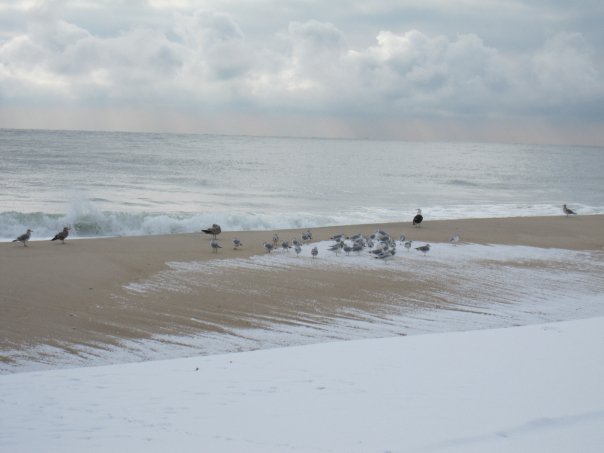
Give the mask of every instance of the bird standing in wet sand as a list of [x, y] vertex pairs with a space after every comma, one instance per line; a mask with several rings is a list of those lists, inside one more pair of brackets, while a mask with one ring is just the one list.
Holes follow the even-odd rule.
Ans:
[[564, 214], [566, 214], [567, 218], [570, 215], [577, 215], [577, 213], [569, 208], [568, 208], [566, 204], [563, 205], [563, 210]]
[[23, 234], [19, 236], [14, 240], [11, 242], [19, 242], [23, 243], [24, 246], [27, 247], [27, 241], [29, 241], [31, 234], [34, 231], [30, 229], [27, 229], [26, 233]]
[[318, 249], [315, 245], [311, 251], [312, 258], [314, 259], [318, 254]]
[[65, 243], [65, 239], [67, 238], [69, 234], [70, 228], [66, 226], [66, 227], [63, 228], [63, 230], [56, 234], [50, 241], [61, 240], [63, 244]]
[[423, 252], [424, 256], [425, 256], [430, 249], [430, 244], [428, 244], [418, 247], [416, 247], [416, 250]]
[[211, 247], [212, 247], [214, 253], [217, 253], [219, 248], [222, 248], [219, 244], [217, 239], [213, 239], [211, 243]]
[[460, 239], [460, 236], [457, 234], [455, 234], [450, 237], [449, 242], [453, 244], [453, 245], [457, 245]]
[[239, 250], [237, 249], [243, 245], [239, 238], [234, 238], [233, 241], [234, 246], [234, 250]]
[[209, 228], [201, 230], [202, 232], [206, 234], [213, 235], [213, 238], [216, 239], [217, 235], [219, 235], [221, 233], [221, 229], [220, 225], [216, 224], [214, 224]]
[[417, 214], [414, 216], [412, 224], [416, 227], [419, 228], [423, 220], [423, 217], [421, 209], [417, 209]]

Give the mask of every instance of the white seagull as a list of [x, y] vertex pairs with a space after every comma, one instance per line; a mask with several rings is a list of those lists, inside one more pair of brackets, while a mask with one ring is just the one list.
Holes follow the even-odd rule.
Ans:
[[213, 252], [217, 253], [219, 248], [222, 248], [219, 244], [217, 239], [213, 239], [211, 243], [211, 246], [213, 250]]

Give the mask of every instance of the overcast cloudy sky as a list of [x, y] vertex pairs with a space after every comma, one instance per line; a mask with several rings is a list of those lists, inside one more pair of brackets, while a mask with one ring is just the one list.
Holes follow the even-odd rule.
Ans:
[[601, 0], [517, 0], [358, 0], [340, 1], [304, 0], [96, 0], [52, 1], [0, 0], [0, 127], [161, 131], [239, 134], [385, 138], [419, 140], [461, 140], [593, 144], [604, 145], [604, 5]]

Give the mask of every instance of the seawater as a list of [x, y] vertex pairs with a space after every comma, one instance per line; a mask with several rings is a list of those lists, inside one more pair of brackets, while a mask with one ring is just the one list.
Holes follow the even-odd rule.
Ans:
[[471, 143], [424, 143], [392, 141], [108, 132], [21, 130], [0, 130], [0, 239], [12, 239], [29, 228], [34, 230], [33, 238], [52, 236], [65, 225], [73, 226], [72, 235], [82, 237], [161, 234], [193, 232], [217, 222], [226, 230], [300, 228], [344, 224], [378, 223], [410, 220], [419, 207], [427, 219], [553, 215], [561, 215], [561, 204], [566, 203], [581, 214], [604, 214], [604, 148], [588, 147]]

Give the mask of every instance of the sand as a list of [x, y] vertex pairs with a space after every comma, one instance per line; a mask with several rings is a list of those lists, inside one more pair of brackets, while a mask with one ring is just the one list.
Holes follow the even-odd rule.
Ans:
[[[159, 291], [138, 294], [128, 289], [127, 285], [143, 281], [166, 271], [168, 262], [194, 262], [248, 257], [264, 253], [263, 242], [271, 240], [274, 231], [236, 232], [225, 231], [219, 237], [224, 248], [216, 254], [211, 251], [209, 238], [201, 233], [161, 236], [87, 239], [68, 239], [65, 244], [35, 239], [25, 248], [19, 243], [0, 243], [0, 359], [9, 364], [11, 360], [4, 352], [44, 345], [56, 346], [72, 353], [82, 346], [118, 345], [123, 339], [147, 339], [159, 334], [178, 335], [194, 335], [201, 332], [227, 332], [233, 328], [261, 328], [271, 322], [293, 325], [303, 319], [307, 322], [326, 323], [329, 319], [358, 311], [380, 316], [396, 309], [397, 302], [389, 303], [384, 295], [401, 293], [403, 277], [388, 280], [373, 272], [333, 269], [263, 272], [257, 269], [232, 269], [212, 275], [212, 281], [197, 286], [189, 284], [183, 291]], [[524, 245], [536, 247], [600, 251], [604, 249], [604, 215], [569, 217], [542, 217], [425, 221], [421, 228], [413, 228], [409, 222], [401, 223], [313, 228], [313, 241], [325, 240], [335, 234], [372, 234], [379, 226], [397, 238], [403, 232], [417, 244], [445, 242], [456, 231], [463, 243]], [[449, 282], [433, 279], [426, 281], [405, 281], [404, 288], [408, 303], [432, 305], [436, 309], [442, 302], [437, 295]], [[290, 239], [301, 234], [306, 229], [277, 231], [280, 237]], [[237, 235], [245, 245], [239, 250], [233, 250], [231, 241]]]

